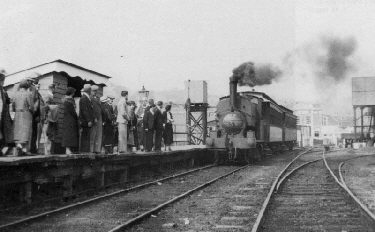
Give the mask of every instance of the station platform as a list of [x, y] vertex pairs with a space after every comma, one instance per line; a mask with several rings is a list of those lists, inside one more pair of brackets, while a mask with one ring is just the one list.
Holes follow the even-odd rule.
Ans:
[[164, 172], [168, 171], [202, 166], [214, 163], [215, 159], [215, 152], [202, 146], [188, 145], [186, 146], [176, 146], [172, 147], [172, 151], [152, 152], [132, 152], [121, 154], [95, 154], [89, 153], [85, 154], [59, 155], [42, 155], [15, 157], [16, 156], [0, 157], [0, 207], [6, 207], [14, 205], [35, 203], [50, 198], [66, 198], [91, 189], [97, 190], [104, 189], [110, 186], [138, 181], [145, 177], [161, 176]]
[[145, 152], [139, 151], [120, 154], [98, 154], [86, 153], [66, 155], [66, 154], [39, 155], [25, 156], [3, 156], [5, 157], [0, 156], [0, 166], [16, 165], [15, 166], [23, 164], [39, 162], [59, 161], [63, 161], [73, 159], [86, 159], [84, 158], [92, 159], [101, 158], [99, 159], [108, 158], [112, 158], [116, 159], [117, 158], [122, 159], [126, 157], [128, 158], [135, 157], [161, 156], [176, 154], [182, 151], [189, 151], [194, 150], [205, 149], [205, 145], [186, 145], [182, 146], [173, 146], [172, 151], [150, 152]]

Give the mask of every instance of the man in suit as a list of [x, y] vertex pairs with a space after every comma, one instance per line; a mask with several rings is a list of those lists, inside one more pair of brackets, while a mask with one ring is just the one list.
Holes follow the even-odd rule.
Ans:
[[91, 129], [95, 121], [93, 106], [90, 96], [91, 92], [91, 88], [90, 84], [85, 84], [82, 90], [82, 94], [81, 98], [79, 102], [79, 117], [81, 129], [80, 144], [80, 151], [83, 152], [90, 152], [90, 135]]
[[100, 100], [98, 94], [99, 87], [95, 85], [91, 86], [91, 100], [93, 107], [94, 116], [96, 120], [91, 129], [90, 134], [90, 152], [96, 153], [97, 154], [101, 153], [102, 143], [102, 109]]
[[127, 103], [128, 98], [128, 91], [122, 91], [121, 93], [121, 97], [117, 105], [117, 118], [116, 122], [118, 123], [118, 153], [123, 153], [127, 152], [127, 133], [129, 118]]
[[143, 139], [144, 147], [146, 152], [150, 152], [152, 149], [153, 145], [153, 141], [155, 125], [155, 113], [156, 109], [155, 105], [150, 105], [146, 107], [143, 118], [143, 126], [144, 134]]
[[[140, 142], [142, 145], [141, 151], [147, 150], [146, 149], [146, 140], [147, 136], [146, 133], [147, 133], [144, 127], [144, 120], [143, 120], [146, 113], [150, 111], [150, 108], [154, 106], [154, 101], [153, 99], [149, 99], [147, 104], [143, 107], [145, 108], [139, 110], [139, 112], [136, 112], [141, 116], [138, 116], [142, 119], [140, 119], [141, 125], [141, 138]], [[151, 149], [152, 150], [153, 143], [153, 139]], [[140, 108], [142, 108], [141, 106]], [[154, 127], [153, 125], [152, 127]]]
[[163, 103], [162, 101], [158, 101], [156, 105], [154, 119], [155, 117], [155, 151], [161, 151], [161, 145], [163, 132], [164, 128], [165, 120], [162, 113], [163, 107]]
[[39, 74], [33, 73], [27, 80], [29, 84], [29, 90], [32, 94], [34, 109], [32, 123], [32, 130], [30, 140], [29, 148], [31, 153], [35, 154], [38, 152], [38, 148], [39, 144], [38, 137], [40, 137], [40, 132], [41, 132], [40, 128], [41, 110], [44, 106], [44, 103], [42, 98], [39, 92], [40, 85], [38, 80]]

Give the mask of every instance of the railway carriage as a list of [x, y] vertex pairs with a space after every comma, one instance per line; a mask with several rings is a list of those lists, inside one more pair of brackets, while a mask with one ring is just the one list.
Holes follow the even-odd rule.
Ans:
[[297, 118], [290, 109], [278, 104], [271, 98], [263, 92], [248, 91], [237, 93], [237, 82], [231, 78], [230, 87], [230, 96], [221, 97], [217, 106], [216, 119], [217, 123], [216, 130], [211, 131], [206, 143], [209, 148], [225, 149], [228, 150], [228, 156], [223, 158], [226, 160], [235, 160], [248, 162], [253, 159], [260, 160], [264, 149], [278, 150], [287, 147], [291, 150], [296, 143], [297, 137], [296, 125], [297, 123]]

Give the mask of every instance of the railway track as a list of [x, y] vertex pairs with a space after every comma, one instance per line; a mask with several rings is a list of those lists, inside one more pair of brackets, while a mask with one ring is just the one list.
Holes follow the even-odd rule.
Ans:
[[[228, 210], [225, 210], [225, 213], [220, 215], [220, 218], [216, 221], [214, 226], [211, 229], [214, 231], [249, 231], [249, 224], [256, 220], [257, 213], [256, 209], [259, 208], [259, 197], [257, 196], [265, 196], [268, 192], [271, 187], [273, 178], [266, 178], [262, 177], [264, 178], [259, 178], [255, 181], [244, 185], [237, 189], [233, 195], [228, 200], [227, 206]], [[317, 152], [311, 149], [310, 149], [302, 152], [299, 152], [294, 158], [292, 162], [286, 163], [287, 167], [292, 168], [297, 165], [301, 162], [299, 159], [301, 156], [309, 154], [306, 159], [308, 160], [315, 159], [314, 154]], [[281, 168], [287, 169], [283, 164]], [[262, 200], [265, 198], [260, 198]]]
[[0, 226], [0, 231], [121, 231], [147, 217], [151, 216], [164, 207], [198, 190], [203, 188], [216, 181], [243, 169], [250, 165], [240, 167], [236, 166], [211, 166], [198, 169], [178, 175], [165, 178], [142, 185], [104, 196], [75, 204], [48, 212], [19, 220]]
[[304, 162], [297, 164], [295, 160], [283, 171], [275, 181], [267, 197], [252, 229], [252, 232], [261, 231], [368, 231], [375, 231], [375, 221], [361, 205], [360, 201], [356, 201], [345, 188], [343, 183], [337, 177], [339, 174], [339, 164], [345, 160], [353, 157], [353, 155], [348, 155], [338, 156], [333, 159], [327, 160], [323, 153], [323, 156], [317, 159]]
[[183, 172], [181, 173], [175, 174], [158, 179], [150, 181], [136, 185], [123, 189], [118, 190], [113, 192], [95, 197], [82, 201], [74, 203], [61, 207], [52, 210], [48, 210], [42, 213], [38, 213], [31, 216], [25, 216], [21, 215], [19, 216], [11, 215], [10, 219], [6, 219], [4, 214], [2, 220], [3, 221], [7, 222], [0, 225], [0, 231], [7, 230], [17, 226], [47, 217], [70, 210], [84, 206], [96, 203], [106, 199], [130, 192], [142, 189], [155, 184], [170, 180], [174, 178], [178, 178], [192, 173], [197, 172], [214, 167], [216, 165], [206, 165], [208, 166], [201, 167]]

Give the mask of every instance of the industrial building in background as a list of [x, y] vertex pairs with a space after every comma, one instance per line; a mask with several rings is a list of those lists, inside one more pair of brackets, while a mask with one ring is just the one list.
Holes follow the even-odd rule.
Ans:
[[362, 142], [369, 141], [371, 146], [373, 145], [374, 131], [374, 126], [375, 122], [374, 118], [375, 102], [375, 77], [352, 77], [352, 100], [354, 120], [353, 119], [354, 127], [354, 138]]
[[297, 139], [299, 146], [308, 146], [321, 145], [325, 142], [331, 145], [337, 146], [343, 143], [342, 139], [349, 137], [353, 134], [353, 121], [351, 115], [333, 114], [325, 114], [318, 104], [306, 103], [299, 102], [293, 106], [294, 114], [298, 117], [297, 126]]

